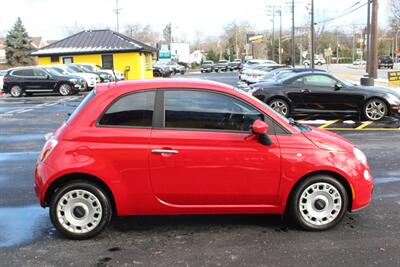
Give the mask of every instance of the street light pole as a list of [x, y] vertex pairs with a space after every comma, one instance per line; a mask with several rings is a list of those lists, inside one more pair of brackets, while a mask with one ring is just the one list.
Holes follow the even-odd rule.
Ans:
[[279, 11], [278, 9], [280, 20], [279, 36], [278, 45], [278, 58], [279, 64], [283, 63], [281, 61], [281, 46], [282, 30], [282, 10], [280, 9]]
[[311, 56], [310, 61], [311, 67], [313, 70], [315, 66], [314, 64], [315, 48], [314, 31], [314, 0], [311, 0]]
[[294, 13], [295, 9], [294, 0], [292, 0], [292, 48], [291, 46], [292, 54], [292, 66], [294, 69], [295, 65], [295, 20]]
[[274, 26], [275, 18], [275, 7], [273, 4], [272, 9], [272, 60], [275, 61], [275, 45], [274, 40], [275, 30]]
[[369, 73], [369, 66], [370, 62], [369, 62], [370, 44], [370, 38], [371, 24], [370, 26], [371, 19], [370, 21], [371, 15], [370, 16], [371, 10], [371, 0], [367, 0], [367, 32], [366, 49], [366, 54], [365, 52], [366, 58], [366, 72]]
[[369, 58], [369, 71], [368, 73], [370, 78], [372, 78], [376, 79], [377, 77], [377, 62], [378, 53], [377, 48], [378, 22], [378, 1], [376, 0], [371, 0], [372, 4], [371, 21], [371, 30]]

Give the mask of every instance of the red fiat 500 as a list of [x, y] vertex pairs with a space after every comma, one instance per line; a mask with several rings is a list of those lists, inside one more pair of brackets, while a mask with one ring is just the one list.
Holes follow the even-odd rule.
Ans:
[[112, 214], [119, 216], [155, 214], [264, 213], [282, 214], [288, 212], [301, 227], [310, 230], [324, 230], [332, 227], [340, 221], [346, 212], [362, 208], [370, 203], [373, 184], [369, 166], [365, 155], [347, 140], [333, 133], [298, 124], [281, 116], [260, 101], [229, 86], [217, 83], [184, 79], [176, 80], [171, 79], [113, 83], [99, 86], [86, 97], [65, 123], [50, 136], [44, 146], [36, 167], [35, 190], [43, 207], [50, 206], [50, 217], [56, 228], [67, 237], [75, 239], [89, 238], [101, 232], [110, 221]]

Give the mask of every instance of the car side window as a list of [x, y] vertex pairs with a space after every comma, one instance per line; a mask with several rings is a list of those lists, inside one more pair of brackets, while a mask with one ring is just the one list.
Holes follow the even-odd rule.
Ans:
[[48, 74], [44, 71], [40, 69], [33, 69], [33, 75], [38, 78], [42, 78], [47, 76]]
[[155, 91], [148, 91], [144, 92], [141, 92], [129, 94], [121, 97], [108, 108], [100, 120], [98, 125], [109, 126], [117, 126], [140, 127], [151, 127], [154, 109], [155, 95]]
[[11, 75], [15, 76], [28, 77], [32, 77], [33, 75], [33, 73], [32, 69], [19, 69], [21, 70], [16, 70], [11, 73]]
[[337, 81], [327, 76], [321, 75], [310, 75], [304, 77], [304, 84], [310, 86], [314, 86], [333, 87], [337, 82]]
[[264, 115], [253, 107], [241, 101], [229, 96], [217, 93], [191, 90], [165, 91], [165, 128], [172, 128], [196, 129], [213, 130], [240, 131], [249, 132], [254, 121], [258, 119], [264, 120]]
[[303, 77], [299, 78], [293, 81], [292, 84], [292, 85], [301, 86], [303, 85]]

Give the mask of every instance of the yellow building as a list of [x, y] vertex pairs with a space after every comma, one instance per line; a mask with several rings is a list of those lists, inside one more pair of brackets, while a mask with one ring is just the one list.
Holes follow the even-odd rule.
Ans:
[[38, 56], [38, 65], [64, 64], [77, 63], [90, 63], [95, 64], [105, 69], [111, 69], [120, 71], [125, 74], [125, 79], [129, 80], [151, 78], [153, 77], [152, 67], [153, 55], [157, 50], [154, 48], [124, 35], [110, 30], [91, 30], [87, 31], [83, 31], [51, 44], [40, 49], [31, 55]]

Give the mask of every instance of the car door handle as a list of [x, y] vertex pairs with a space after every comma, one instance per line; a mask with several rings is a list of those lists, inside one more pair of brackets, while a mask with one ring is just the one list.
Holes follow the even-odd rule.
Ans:
[[304, 93], [309, 93], [312, 92], [308, 89], [302, 89], [301, 92]]
[[155, 149], [151, 151], [152, 153], [159, 154], [178, 154], [178, 151], [177, 150], [161, 149]]

